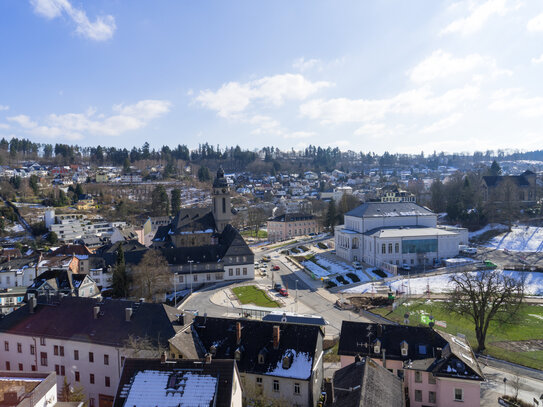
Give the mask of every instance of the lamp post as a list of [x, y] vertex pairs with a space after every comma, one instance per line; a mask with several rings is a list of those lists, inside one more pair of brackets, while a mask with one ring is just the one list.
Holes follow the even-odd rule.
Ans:
[[193, 261], [191, 260], [186, 261], [189, 263], [190, 282], [190, 294], [194, 293], [193, 292], [193, 286], [192, 269], [192, 265]]
[[297, 287], [298, 279], [296, 279], [295, 282], [295, 287], [296, 301], [295, 299], [296, 305], [296, 314], [298, 311], [298, 294]]

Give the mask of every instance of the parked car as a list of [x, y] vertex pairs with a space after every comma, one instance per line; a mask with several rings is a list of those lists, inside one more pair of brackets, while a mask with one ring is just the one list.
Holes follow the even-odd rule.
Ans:
[[274, 265], [272, 268], [272, 270], [276, 271], [280, 270], [280, 267], [278, 265]]
[[270, 262], [271, 260], [271, 258], [267, 256], [266, 256], [262, 258], [262, 261], [265, 262]]
[[477, 248], [471, 247], [467, 247], [462, 250], [462, 253], [467, 254], [468, 254], [472, 255], [477, 254]]
[[274, 290], [279, 291], [282, 289], [282, 285], [279, 283], [275, 283], [274, 286]]
[[279, 291], [279, 293], [281, 296], [288, 297], [289, 293], [288, 292], [285, 288], [281, 288]]
[[410, 265], [409, 265], [405, 263], [404, 263], [401, 268], [404, 270], [408, 271], [412, 269], [411, 268]]
[[361, 269], [362, 267], [361, 263], [357, 261], [353, 261], [355, 262], [352, 262], [353, 267], [356, 269]]

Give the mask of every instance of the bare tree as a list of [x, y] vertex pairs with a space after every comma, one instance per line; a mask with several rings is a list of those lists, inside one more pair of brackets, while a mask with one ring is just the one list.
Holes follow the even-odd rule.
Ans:
[[469, 318], [473, 321], [478, 345], [478, 352], [485, 350], [485, 342], [488, 328], [491, 321], [506, 322], [516, 317], [524, 298], [525, 278], [518, 278], [497, 270], [483, 270], [475, 273], [471, 272], [464, 272], [453, 274], [450, 279], [456, 288], [451, 292], [446, 305], [449, 311]]
[[132, 296], [140, 296], [149, 300], [154, 300], [159, 295], [165, 293], [170, 285], [171, 274], [169, 270], [167, 261], [158, 250], [150, 249], [145, 254], [139, 264], [134, 268], [133, 277]]
[[261, 226], [266, 222], [267, 218], [265, 211], [263, 209], [256, 207], [250, 207], [247, 212], [247, 224], [249, 228], [253, 230], [255, 238], [258, 237], [258, 233]]

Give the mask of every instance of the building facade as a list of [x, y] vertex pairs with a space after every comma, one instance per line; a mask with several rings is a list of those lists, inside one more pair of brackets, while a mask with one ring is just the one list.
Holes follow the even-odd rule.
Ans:
[[320, 233], [320, 228], [317, 219], [312, 215], [300, 213], [287, 213], [268, 220], [267, 224], [268, 240], [271, 242], [279, 241], [305, 235]]

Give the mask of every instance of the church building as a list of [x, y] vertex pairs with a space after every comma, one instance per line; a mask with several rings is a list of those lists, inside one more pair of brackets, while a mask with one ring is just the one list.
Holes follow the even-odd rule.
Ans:
[[194, 287], [226, 280], [241, 280], [254, 278], [254, 255], [240, 234], [230, 223], [232, 216], [230, 191], [223, 171], [220, 167], [214, 180], [212, 194], [213, 204], [212, 208], [184, 208], [179, 211], [170, 224], [159, 227], [153, 239], [152, 247], [160, 249], [162, 253], [167, 259], [171, 269], [175, 274], [176, 282], [178, 289]]

